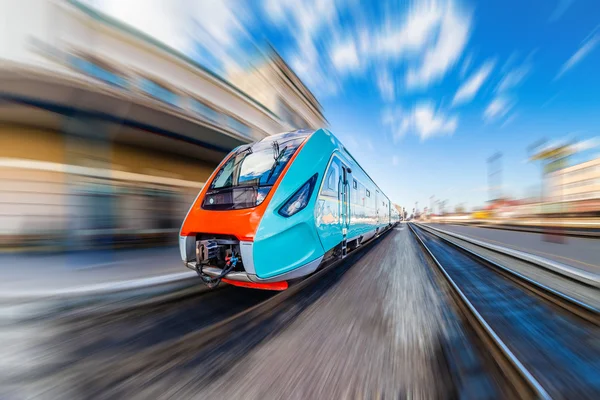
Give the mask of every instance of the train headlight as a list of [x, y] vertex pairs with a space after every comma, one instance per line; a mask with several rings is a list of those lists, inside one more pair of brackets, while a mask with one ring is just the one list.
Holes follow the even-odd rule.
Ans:
[[289, 217], [295, 214], [303, 209], [307, 206], [315, 186], [318, 174], [315, 174], [294, 193], [283, 205], [279, 210], [279, 214], [285, 217]]

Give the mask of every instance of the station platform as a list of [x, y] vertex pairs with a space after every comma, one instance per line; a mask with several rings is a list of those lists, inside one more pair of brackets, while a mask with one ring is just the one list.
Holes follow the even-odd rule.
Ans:
[[108, 251], [97, 251], [47, 254], [37, 253], [32, 254], [18, 253], [0, 254], [0, 301], [21, 300], [25, 301], [53, 297], [94, 296], [126, 291], [142, 291], [164, 285], [188, 285], [200, 282], [193, 280], [197, 275], [183, 266], [177, 247], [160, 247], [156, 248]]
[[597, 239], [563, 236], [554, 236], [550, 241], [546, 235], [537, 233], [490, 229], [480, 227], [457, 225], [432, 223], [427, 225], [446, 231], [466, 236], [478, 240], [531, 254], [567, 265], [592, 274], [600, 275], [600, 255]]

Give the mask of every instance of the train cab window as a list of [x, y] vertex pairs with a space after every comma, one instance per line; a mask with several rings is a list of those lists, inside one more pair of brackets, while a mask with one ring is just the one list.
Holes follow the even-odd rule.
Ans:
[[202, 205], [203, 209], [218, 210], [227, 210], [254, 207], [262, 203], [265, 198], [289, 161], [305, 138], [296, 136], [287, 137], [280, 135], [260, 141], [248, 146], [240, 147], [219, 170], [210, 185]]
[[327, 180], [327, 189], [333, 191], [337, 192], [339, 177], [339, 172], [337, 166], [338, 165], [332, 165], [332, 167], [328, 175]]
[[338, 195], [338, 187], [340, 179], [340, 163], [338, 159], [334, 157], [327, 171], [325, 176], [325, 180], [322, 189], [321, 194], [326, 196], [337, 197]]

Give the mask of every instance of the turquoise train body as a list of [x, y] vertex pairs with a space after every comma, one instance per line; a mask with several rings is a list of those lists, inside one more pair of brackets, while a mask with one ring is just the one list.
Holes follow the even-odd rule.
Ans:
[[[338, 139], [328, 130], [320, 129], [315, 131], [296, 131], [268, 137], [257, 143], [235, 149], [217, 169], [188, 212], [180, 234], [181, 255], [185, 265], [196, 270], [208, 282], [220, 279], [235, 285], [265, 289], [285, 289], [290, 282], [311, 274], [328, 263], [342, 258], [366, 242], [384, 232], [399, 222], [399, 214], [390, 201]], [[227, 263], [227, 254], [237, 260], [235, 267]], [[212, 256], [205, 251], [209, 247], [213, 249]], [[235, 200], [245, 196], [242, 202]]]

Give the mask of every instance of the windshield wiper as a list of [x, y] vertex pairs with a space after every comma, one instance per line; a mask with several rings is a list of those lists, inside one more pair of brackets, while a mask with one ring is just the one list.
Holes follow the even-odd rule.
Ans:
[[[268, 176], [267, 177], [266, 182], [268, 183], [270, 180], [275, 171], [276, 167], [278, 166], [283, 155], [285, 155], [285, 152], [287, 148], [287, 146], [285, 146], [278, 154], [271, 168]], [[279, 152], [279, 148], [277, 145], [277, 149]]]

